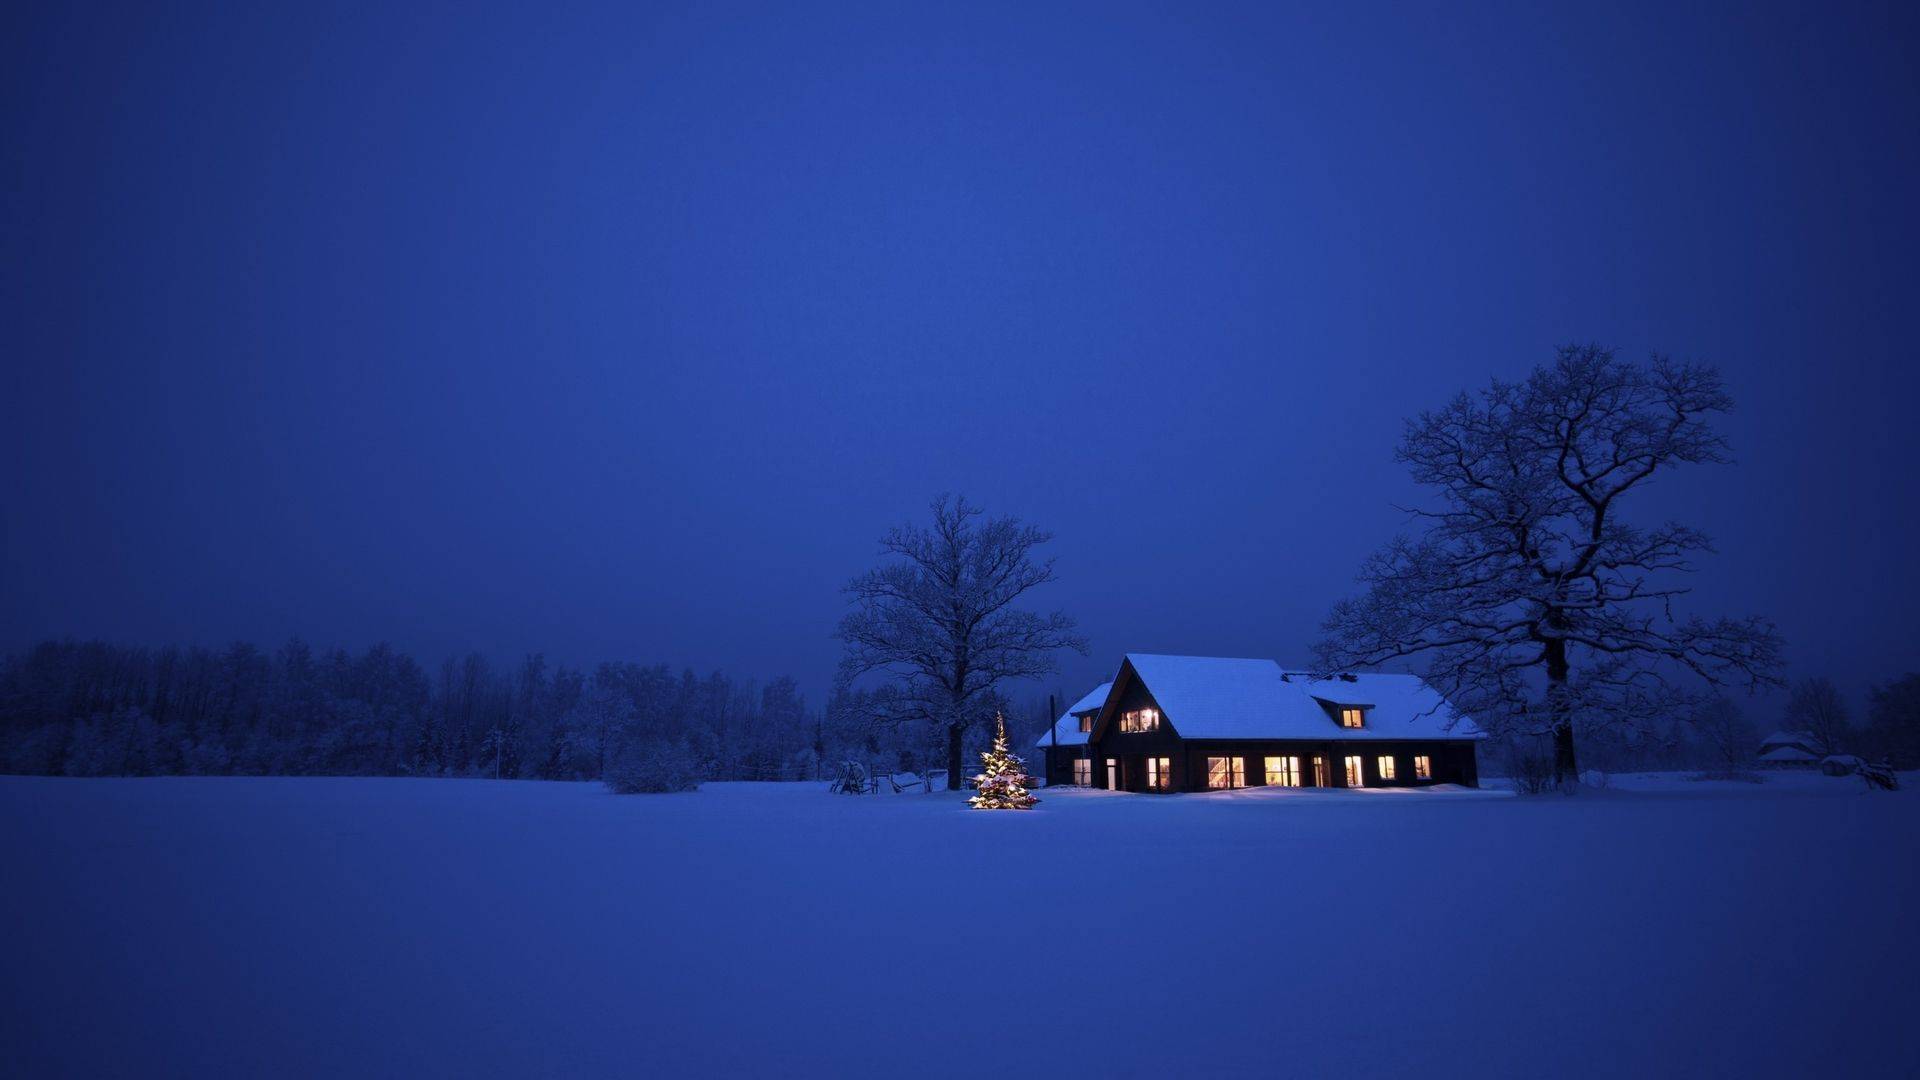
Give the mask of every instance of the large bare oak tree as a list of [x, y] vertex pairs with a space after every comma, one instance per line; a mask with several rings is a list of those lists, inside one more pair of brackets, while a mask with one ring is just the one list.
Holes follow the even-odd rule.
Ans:
[[1677, 618], [1672, 609], [1696, 555], [1712, 550], [1708, 538], [1684, 524], [1637, 527], [1622, 516], [1627, 499], [1657, 475], [1683, 465], [1727, 462], [1729, 448], [1708, 421], [1731, 407], [1716, 368], [1653, 358], [1645, 365], [1621, 361], [1611, 348], [1569, 345], [1522, 383], [1500, 382], [1409, 422], [1396, 456], [1438, 499], [1433, 507], [1408, 511], [1425, 527], [1421, 536], [1400, 536], [1366, 561], [1359, 576], [1367, 591], [1334, 607], [1318, 650], [1321, 663], [1334, 670], [1424, 659], [1427, 680], [1495, 734], [1551, 735], [1556, 782], [1567, 788], [1577, 776], [1575, 732], [1607, 726], [1635, 727], [1691, 711], [1698, 691], [1738, 682], [1751, 687], [1779, 685], [1780, 638], [1763, 618]]
[[1791, 689], [1784, 716], [1788, 730], [1803, 733], [1811, 737], [1822, 756], [1838, 754], [1845, 748], [1852, 734], [1851, 714], [1844, 696], [1830, 679], [1823, 677], [1811, 677], [1798, 681]]
[[890, 530], [880, 545], [888, 561], [845, 586], [853, 608], [842, 620], [837, 633], [847, 647], [839, 670], [843, 686], [876, 672], [891, 678], [884, 691], [868, 700], [886, 711], [885, 720], [898, 723], [925, 721], [945, 730], [950, 788], [959, 788], [965, 732], [991, 715], [998, 698], [996, 688], [1007, 681], [1040, 677], [1053, 671], [1057, 649], [1086, 650], [1072, 619], [1062, 613], [1038, 614], [1014, 606], [1029, 591], [1054, 580], [1053, 560], [1036, 560], [1034, 550], [1051, 539], [1050, 534], [1010, 517], [987, 519], [963, 498], [940, 497], [932, 503], [932, 528], [904, 524]]

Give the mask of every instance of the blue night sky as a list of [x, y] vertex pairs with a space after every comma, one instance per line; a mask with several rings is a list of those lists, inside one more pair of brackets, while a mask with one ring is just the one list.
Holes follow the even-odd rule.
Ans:
[[1305, 659], [1320, 619], [1414, 494], [1390, 454], [1404, 417], [1494, 376], [1517, 377], [1569, 340], [1720, 363], [1740, 408], [1726, 424], [1740, 464], [1675, 474], [1641, 502], [1639, 520], [1680, 512], [1721, 543], [1698, 582], [1697, 611], [1772, 615], [1790, 642], [1791, 676], [1830, 673], [1852, 694], [1916, 666], [1915, 304], [1920, 244], [1920, 24], [1911, 5], [1700, 11], [1497, 8], [1010, 6], [650, 9], [635, 5], [27, 5], [0, 14], [0, 244], [0, 649], [65, 635], [131, 642], [397, 644], [430, 664], [464, 649], [577, 663], [617, 657], [797, 678], [817, 702], [828, 686], [843, 581], [872, 563], [877, 536], [946, 489], [1053, 529], [1061, 581], [1041, 599], [1080, 618], [1093, 656], [1068, 658], [1058, 687], [1076, 695], [1131, 649]]

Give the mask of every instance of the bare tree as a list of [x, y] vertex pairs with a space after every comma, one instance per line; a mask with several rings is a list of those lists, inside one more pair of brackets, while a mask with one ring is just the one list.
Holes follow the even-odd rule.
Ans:
[[1835, 684], [1826, 677], [1810, 677], [1797, 682], [1792, 688], [1785, 712], [1785, 720], [1789, 730], [1810, 734], [1822, 756], [1839, 753], [1852, 730], [1850, 713], [1844, 698]]
[[564, 752], [572, 773], [602, 779], [606, 777], [609, 758], [619, 733], [629, 727], [633, 718], [633, 701], [620, 685], [610, 669], [604, 669], [585, 689], [566, 716], [563, 727], [567, 734]]
[[1714, 767], [1712, 772], [1725, 776], [1739, 774], [1750, 761], [1755, 750], [1757, 738], [1752, 722], [1734, 701], [1723, 695], [1714, 695], [1701, 703], [1691, 716], [1692, 726], [1704, 739]]
[[1496, 734], [1553, 736], [1555, 781], [1568, 788], [1576, 779], [1575, 729], [1640, 728], [1690, 709], [1693, 695], [1683, 683], [1778, 685], [1780, 639], [1766, 619], [1676, 619], [1671, 603], [1689, 590], [1675, 582], [1711, 544], [1703, 534], [1677, 522], [1644, 529], [1622, 520], [1622, 502], [1656, 475], [1677, 465], [1726, 462], [1727, 446], [1706, 421], [1731, 407], [1716, 369], [1655, 358], [1643, 366], [1620, 361], [1611, 348], [1569, 346], [1520, 384], [1500, 381], [1409, 422], [1396, 455], [1418, 482], [1437, 490], [1438, 508], [1409, 511], [1425, 528], [1424, 536], [1397, 538], [1362, 565], [1363, 596], [1338, 603], [1324, 625], [1320, 663], [1333, 670], [1423, 658], [1429, 682]]
[[1920, 674], [1909, 673], [1871, 691], [1866, 736], [1870, 751], [1896, 768], [1910, 769], [1920, 765]]
[[1071, 618], [1057, 611], [1043, 616], [1013, 606], [1027, 592], [1054, 580], [1053, 560], [1035, 561], [1033, 550], [1051, 539], [1050, 534], [1012, 518], [981, 519], [982, 511], [960, 498], [942, 496], [933, 502], [931, 529], [909, 524], [892, 528], [882, 542], [882, 553], [892, 560], [850, 582], [846, 590], [854, 607], [840, 623], [838, 635], [847, 645], [840, 672], [843, 686], [867, 674], [884, 673], [892, 680], [881, 691], [860, 699], [894, 723], [927, 722], [944, 732], [950, 788], [963, 776], [963, 743], [966, 730], [1004, 706], [995, 688], [1006, 681], [1044, 676], [1054, 670], [1054, 653], [1060, 649], [1086, 650]]

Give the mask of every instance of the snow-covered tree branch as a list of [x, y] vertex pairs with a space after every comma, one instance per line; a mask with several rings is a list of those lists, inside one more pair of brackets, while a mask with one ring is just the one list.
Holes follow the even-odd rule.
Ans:
[[847, 647], [839, 671], [843, 686], [869, 675], [885, 676], [887, 687], [860, 700], [873, 712], [872, 722], [931, 722], [945, 731], [949, 777], [961, 777], [964, 733], [991, 716], [1001, 703], [995, 688], [1008, 681], [1040, 677], [1053, 671], [1057, 649], [1086, 650], [1072, 619], [1059, 611], [1041, 614], [1015, 606], [1029, 591], [1054, 580], [1053, 561], [1035, 559], [1034, 550], [1051, 539], [1050, 534], [1012, 518], [983, 519], [983, 512], [962, 499], [943, 496], [932, 502], [932, 527], [907, 524], [890, 529], [880, 547], [888, 562], [852, 580], [845, 588], [853, 608], [842, 620], [837, 634]]
[[1567, 784], [1576, 775], [1575, 730], [1601, 726], [1642, 727], [1667, 716], [1690, 715], [1701, 691], [1732, 684], [1777, 686], [1781, 644], [1770, 622], [1757, 617], [1707, 619], [1673, 613], [1695, 556], [1713, 551], [1708, 537], [1681, 523], [1641, 527], [1621, 519], [1623, 502], [1658, 473], [1682, 464], [1726, 462], [1728, 447], [1707, 421], [1731, 407], [1716, 369], [1655, 358], [1643, 366], [1620, 361], [1612, 349], [1571, 345], [1521, 383], [1499, 382], [1409, 422], [1397, 454], [1417, 482], [1436, 490], [1437, 506], [1411, 509], [1422, 535], [1396, 538], [1364, 562], [1359, 577], [1367, 592], [1336, 605], [1325, 623], [1319, 658], [1331, 670], [1420, 659], [1435, 686], [1494, 732], [1553, 735], [1556, 779]]

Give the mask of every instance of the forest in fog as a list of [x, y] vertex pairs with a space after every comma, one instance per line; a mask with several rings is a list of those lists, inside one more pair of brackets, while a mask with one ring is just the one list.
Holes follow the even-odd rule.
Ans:
[[220, 650], [197, 647], [138, 648], [98, 642], [45, 642], [0, 664], [0, 772], [80, 776], [202, 774], [281, 775], [396, 775], [563, 779], [605, 778], [623, 762], [674, 764], [699, 779], [797, 779], [817, 776], [824, 758], [850, 749], [821, 712], [810, 710], [791, 677], [759, 683], [654, 664], [604, 663], [590, 671], [550, 665], [538, 654], [505, 669], [474, 653], [430, 669], [384, 643], [358, 652], [316, 650], [297, 639], [269, 653], [245, 642]]

